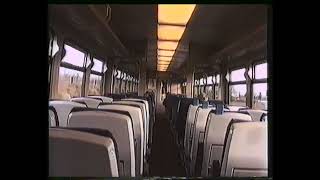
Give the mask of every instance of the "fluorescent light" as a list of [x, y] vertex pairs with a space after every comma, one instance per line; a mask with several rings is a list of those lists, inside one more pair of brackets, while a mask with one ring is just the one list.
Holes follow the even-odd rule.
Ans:
[[175, 52], [176, 51], [164, 50], [158, 50], [158, 54], [157, 52], [158, 56], [173, 56]]
[[169, 63], [163, 63], [159, 62], [156, 64], [161, 65], [170, 65], [170, 61]]
[[168, 5], [163, 4], [159, 4], [158, 7], [158, 23], [161, 24], [169, 24], [186, 25], [188, 22], [193, 12], [196, 5], [194, 4], [183, 4], [185, 5], [179, 4], [166, 4]]
[[[173, 58], [174, 53], [178, 46], [178, 44], [186, 28], [186, 26], [194, 10], [196, 5], [192, 4], [183, 4], [185, 5], [177, 4], [168, 4], [166, 5], [162, 4], [158, 4], [158, 40], [157, 44], [158, 50], [158, 67], [157, 69], [161, 71], [164, 70], [166, 71], [171, 62]], [[166, 65], [166, 68], [162, 67]]]
[[172, 57], [160, 56], [158, 56], [158, 62], [159, 60], [166, 61], [171, 61], [172, 59]]
[[166, 40], [179, 41], [181, 38], [185, 30], [185, 26], [181, 26], [163, 25], [158, 25], [158, 39], [161, 40]]
[[178, 42], [170, 41], [159, 41], [158, 39], [157, 46], [158, 44], [158, 49], [168, 50], [172, 50], [172, 51], [176, 50], [177, 46], [178, 46]]

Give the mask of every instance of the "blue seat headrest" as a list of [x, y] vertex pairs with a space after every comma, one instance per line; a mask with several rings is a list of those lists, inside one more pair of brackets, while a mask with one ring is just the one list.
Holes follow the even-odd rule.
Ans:
[[203, 101], [202, 106], [203, 109], [207, 109], [209, 105], [209, 102], [207, 101]]
[[199, 105], [199, 99], [195, 98], [194, 97], [192, 104], [195, 106]]

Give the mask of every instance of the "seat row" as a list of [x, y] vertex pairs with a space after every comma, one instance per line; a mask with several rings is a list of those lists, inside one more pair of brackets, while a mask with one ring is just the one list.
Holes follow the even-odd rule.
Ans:
[[152, 126], [153, 114], [154, 110], [149, 108], [153, 108], [153, 103], [151, 98], [138, 96], [119, 100], [114, 100], [109, 97], [96, 96], [92, 97], [84, 97], [74, 98], [69, 101], [49, 101], [49, 108], [49, 176], [76, 176], [97, 177], [101, 176], [108, 177], [132, 177], [148, 175], [148, 164], [150, 153], [150, 134]]
[[188, 176], [197, 177], [201, 176], [204, 177], [233, 176], [237, 177], [242, 176], [267, 176], [267, 125], [266, 121], [267, 117], [267, 111], [249, 109], [249, 108], [224, 105], [222, 101], [204, 101], [200, 102], [199, 100], [172, 95], [168, 95], [164, 103], [173, 135], [180, 152], [180, 158], [186, 170]]

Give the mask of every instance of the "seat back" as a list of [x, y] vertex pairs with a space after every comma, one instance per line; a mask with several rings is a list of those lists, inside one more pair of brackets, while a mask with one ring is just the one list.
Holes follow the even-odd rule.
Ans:
[[188, 113], [189, 106], [193, 103], [193, 99], [191, 98], [183, 98], [182, 97], [180, 106], [177, 120], [175, 125], [177, 130], [179, 143], [183, 143], [185, 132], [186, 121]]
[[245, 112], [249, 114], [252, 118], [253, 121], [257, 121], [258, 122], [263, 121], [262, 119], [267, 115], [267, 111], [261, 110], [247, 109], [243, 109], [245, 110], [238, 110], [241, 112]]
[[233, 123], [227, 135], [227, 140], [226, 140], [221, 171], [221, 176], [234, 177], [264, 177], [268, 176], [268, 154], [267, 150], [268, 146], [267, 139], [267, 122], [243, 122], [241, 123]]
[[249, 109], [248, 107], [238, 106], [227, 106], [227, 108], [231, 111], [238, 111], [242, 110]]
[[[144, 132], [144, 139], [145, 145], [146, 146], [148, 141], [147, 142], [148, 138], [148, 122], [146, 116], [146, 109], [145, 104], [141, 102], [127, 101], [122, 100], [120, 101], [114, 101], [113, 104], [122, 104], [131, 105], [135, 105], [139, 106], [142, 112]], [[146, 148], [145, 146], [145, 150], [146, 150]]]
[[142, 114], [140, 108], [122, 104], [107, 104], [105, 105], [100, 105], [99, 104], [98, 109], [107, 109], [112, 110], [112, 109], [116, 110], [127, 111], [130, 115], [132, 119], [134, 134], [135, 149], [136, 165], [136, 175], [140, 175], [141, 176], [143, 172], [143, 166], [144, 146], [144, 136], [143, 123]]
[[49, 176], [68, 177], [119, 177], [117, 162], [117, 150], [114, 142], [110, 136], [106, 136], [96, 135], [91, 133], [74, 130], [67, 129], [53, 128], [49, 128]]
[[87, 97], [92, 98], [100, 100], [105, 103], [109, 103], [114, 101], [113, 100], [111, 97], [99, 96], [89, 96]]
[[76, 102], [80, 102], [80, 103], [82, 102], [86, 104], [88, 106], [86, 107], [93, 108], [97, 108], [98, 106], [102, 101], [101, 99], [98, 99], [86, 97], [78, 97], [76, 98], [72, 98], [71, 101]]
[[55, 126], [59, 127], [59, 122], [57, 113], [54, 107], [50, 106], [49, 107], [49, 113], [48, 111], [49, 115], [48, 113], [49, 117], [49, 127], [57, 127]]
[[185, 131], [184, 144], [184, 149], [186, 158], [189, 159], [190, 155], [189, 155], [191, 147], [190, 148], [192, 139], [190, 138], [191, 136], [191, 129], [193, 129], [194, 123], [196, 118], [198, 114], [199, 108], [200, 107], [199, 104], [195, 104], [197, 105], [190, 105], [189, 108], [187, 118]]
[[58, 101], [54, 100], [56, 101], [49, 101], [49, 109], [55, 109], [55, 110], [57, 113], [58, 120], [59, 122], [59, 126], [61, 127], [65, 127], [67, 126], [67, 122], [69, 114], [73, 108], [80, 107], [88, 107], [84, 104], [70, 101]]
[[148, 121], [150, 121], [150, 117], [149, 102], [147, 100], [135, 98], [125, 98], [120, 100], [126, 101], [130, 101], [141, 102], [145, 104], [146, 112], [146, 117]]
[[249, 115], [235, 112], [226, 112], [220, 115], [210, 113], [207, 124], [205, 134], [204, 149], [201, 175], [205, 177], [208, 176], [219, 176], [220, 172], [222, 156], [224, 146], [225, 136], [228, 126], [233, 119], [239, 119], [245, 121], [253, 121]]
[[96, 109], [88, 108], [87, 109], [83, 108], [74, 109], [70, 114], [68, 126], [75, 128], [91, 128], [107, 130], [111, 132], [115, 139], [117, 143], [119, 152], [119, 162], [118, 166], [119, 170], [119, 176], [135, 177], [135, 160], [134, 141], [133, 126], [132, 121], [129, 114], [121, 113], [121, 111], [115, 112], [107, 112], [111, 110]]
[[190, 138], [192, 139], [191, 143], [190, 156], [190, 172], [193, 176], [195, 174], [196, 158], [197, 157], [199, 144], [204, 142], [205, 134], [205, 129], [209, 113], [216, 108], [211, 107], [213, 106], [208, 107], [204, 107], [204, 104], [209, 103], [207, 102], [203, 102], [205, 103], [201, 106], [200, 107], [198, 112], [198, 116], [195, 119], [194, 126], [192, 130], [191, 128], [191, 133]]

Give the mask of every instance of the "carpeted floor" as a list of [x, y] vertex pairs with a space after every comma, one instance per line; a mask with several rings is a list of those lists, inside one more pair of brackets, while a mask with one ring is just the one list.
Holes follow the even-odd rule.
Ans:
[[179, 158], [178, 149], [177, 145], [174, 142], [173, 136], [170, 130], [169, 123], [164, 111], [164, 108], [161, 104], [158, 108], [156, 116], [156, 121], [154, 127], [154, 131], [152, 149], [151, 153], [150, 168], [150, 176], [186, 176], [185, 170], [182, 165]]

